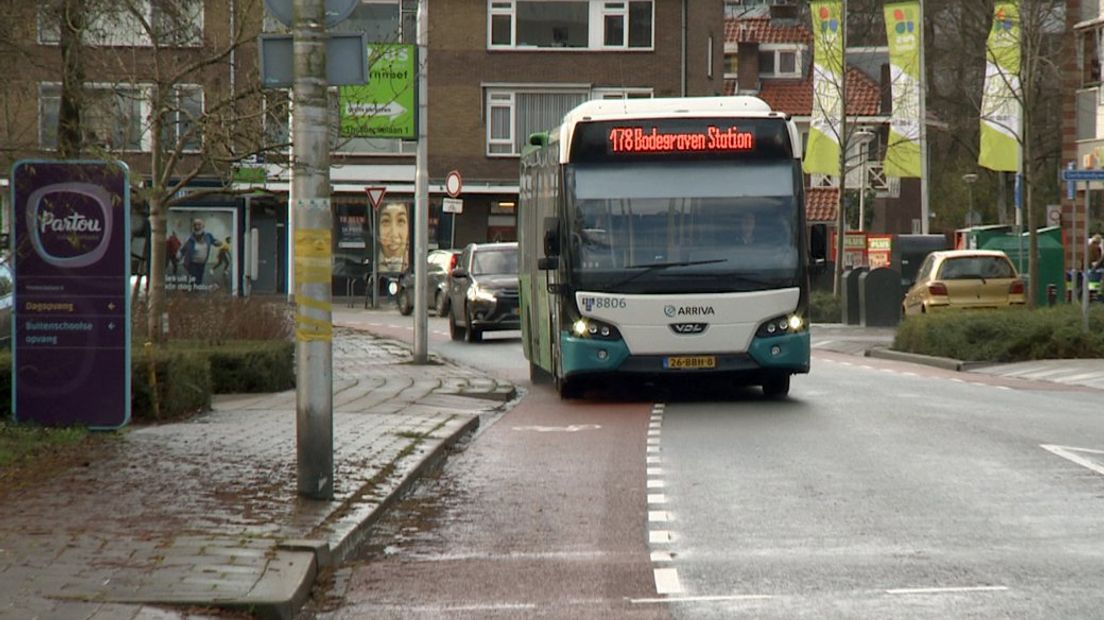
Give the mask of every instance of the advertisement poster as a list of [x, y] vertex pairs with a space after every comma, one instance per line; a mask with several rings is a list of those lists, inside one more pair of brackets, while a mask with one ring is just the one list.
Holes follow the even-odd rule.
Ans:
[[175, 207], [170, 209], [168, 216], [166, 248], [166, 291], [199, 292], [210, 294], [237, 294], [238, 246], [236, 211], [231, 208], [201, 208]]
[[130, 419], [130, 306], [128, 302], [130, 195], [128, 171], [123, 163], [22, 161], [12, 169], [14, 254], [13, 351], [12, 374], [14, 420], [50, 426], [84, 425], [93, 428], [118, 428]]
[[379, 273], [398, 274], [406, 269], [410, 252], [411, 227], [410, 206], [402, 202], [386, 202], [380, 208], [377, 216], [379, 225], [378, 250], [379, 254], [378, 269]]
[[338, 248], [366, 248], [365, 232], [366, 220], [363, 206], [357, 205], [337, 205]]

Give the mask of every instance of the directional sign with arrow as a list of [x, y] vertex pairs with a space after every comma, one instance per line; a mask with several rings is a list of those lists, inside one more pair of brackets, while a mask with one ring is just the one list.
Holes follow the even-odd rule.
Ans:
[[341, 87], [339, 93], [341, 122], [340, 135], [344, 137], [413, 139], [417, 137], [415, 96], [416, 86], [416, 47], [411, 45], [383, 44], [368, 44], [367, 49], [369, 68], [368, 84]]

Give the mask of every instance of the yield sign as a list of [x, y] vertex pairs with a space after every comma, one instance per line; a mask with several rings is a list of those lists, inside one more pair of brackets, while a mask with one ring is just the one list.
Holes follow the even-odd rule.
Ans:
[[385, 194], [387, 188], [376, 186], [372, 186], [368, 187], [365, 187], [369, 202], [373, 209], [378, 209]]

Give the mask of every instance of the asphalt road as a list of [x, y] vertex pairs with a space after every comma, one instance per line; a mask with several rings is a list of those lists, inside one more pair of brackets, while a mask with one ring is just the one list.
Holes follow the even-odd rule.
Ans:
[[[325, 617], [607, 618], [612, 617], [736, 618], [1096, 618], [1104, 605], [1097, 581], [1104, 568], [1104, 449], [1101, 392], [816, 351], [811, 375], [795, 378], [790, 400], [764, 402], [756, 389], [693, 393], [622, 386], [590, 393], [587, 401], [562, 403], [547, 386], [532, 387], [519, 405], [489, 426], [383, 524], [360, 560], [339, 573]], [[431, 319], [431, 349], [529, 386], [519, 342], [513, 338], [476, 345], [448, 342], [443, 321]], [[373, 317], [399, 338], [410, 319], [379, 313]]]

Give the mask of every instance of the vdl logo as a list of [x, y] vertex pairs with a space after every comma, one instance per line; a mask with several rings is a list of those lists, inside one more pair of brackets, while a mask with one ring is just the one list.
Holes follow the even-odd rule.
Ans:
[[901, 9], [895, 9], [893, 15], [895, 22], [896, 22], [894, 27], [897, 34], [910, 34], [914, 33], [915, 27], [915, 23], [913, 19], [912, 12]]
[[591, 297], [583, 297], [582, 301], [586, 312], [590, 312], [593, 310], [595, 303], [595, 298]]
[[833, 33], [838, 32], [840, 23], [838, 19], [831, 18], [831, 11], [826, 7], [820, 7], [819, 16], [821, 23], [821, 28], [822, 34]]
[[676, 316], [677, 312], [677, 308], [673, 305], [666, 305], [663, 310], [665, 315], [668, 317], [672, 317]]

